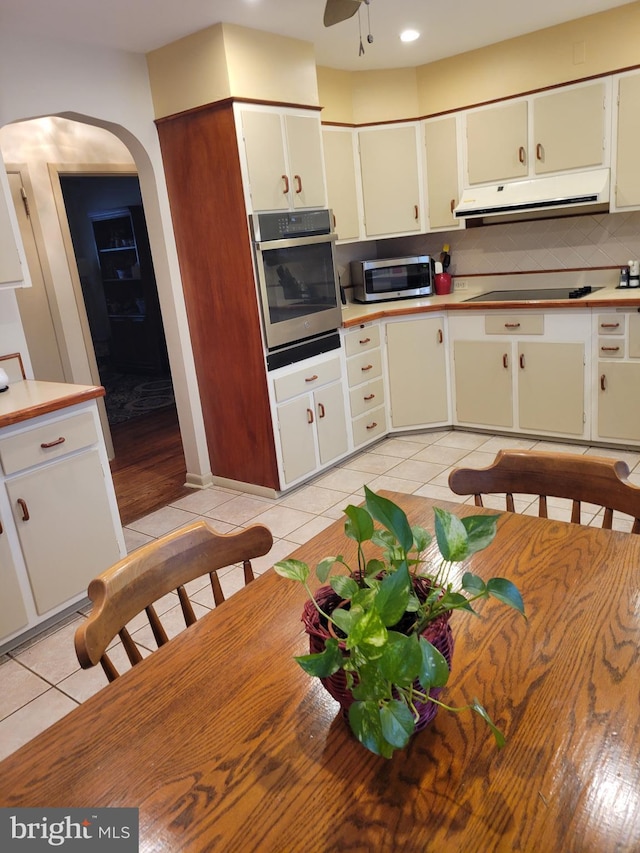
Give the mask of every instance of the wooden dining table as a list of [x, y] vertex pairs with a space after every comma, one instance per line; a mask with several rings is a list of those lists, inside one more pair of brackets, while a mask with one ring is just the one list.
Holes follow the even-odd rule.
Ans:
[[[0, 807], [139, 807], [140, 851], [276, 853], [508, 851], [601, 853], [640, 850], [640, 536], [504, 512], [494, 543], [461, 566], [484, 577], [503, 576], [515, 582], [523, 593], [527, 618], [493, 600], [479, 603], [477, 616], [459, 611], [451, 617], [455, 646], [450, 680], [440, 699], [459, 706], [477, 697], [507, 737], [506, 747], [499, 751], [484, 722], [470, 711], [457, 714], [440, 710], [434, 722], [389, 760], [371, 754], [355, 740], [332, 698], [292, 660], [309, 649], [300, 618], [305, 598], [303, 588], [269, 571], [0, 763]], [[313, 565], [328, 554], [354, 555], [339, 520], [292, 555]], [[433, 530], [433, 500], [386, 492], [405, 509], [411, 522]], [[462, 516], [478, 512], [474, 507], [436, 502]]]

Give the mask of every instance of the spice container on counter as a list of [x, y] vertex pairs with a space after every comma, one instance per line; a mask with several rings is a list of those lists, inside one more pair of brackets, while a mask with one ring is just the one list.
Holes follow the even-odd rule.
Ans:
[[629, 288], [635, 288], [640, 287], [640, 261], [636, 260], [629, 260]]
[[619, 284], [618, 287], [621, 288], [628, 288], [629, 284], [629, 267], [624, 266], [620, 270]]

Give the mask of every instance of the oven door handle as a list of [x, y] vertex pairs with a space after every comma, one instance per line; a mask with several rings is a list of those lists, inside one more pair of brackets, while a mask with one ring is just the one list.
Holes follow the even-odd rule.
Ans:
[[323, 234], [274, 240], [264, 241], [255, 241], [254, 246], [257, 251], [263, 251], [277, 249], [282, 249], [333, 242], [337, 241], [337, 236], [334, 232], [330, 234]]

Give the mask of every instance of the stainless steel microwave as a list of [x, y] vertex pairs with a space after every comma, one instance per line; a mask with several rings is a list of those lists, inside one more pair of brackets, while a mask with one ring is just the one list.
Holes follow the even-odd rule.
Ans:
[[350, 265], [354, 300], [364, 303], [431, 295], [433, 286], [433, 265], [430, 256], [422, 255], [409, 257], [363, 261], [352, 261]]

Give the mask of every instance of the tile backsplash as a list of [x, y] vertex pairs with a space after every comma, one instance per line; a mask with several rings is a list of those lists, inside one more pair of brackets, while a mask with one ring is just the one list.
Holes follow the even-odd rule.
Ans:
[[[438, 258], [445, 242], [450, 245], [451, 263], [450, 272], [454, 275], [510, 273], [624, 266], [631, 259], [640, 258], [640, 210], [626, 213], [585, 215], [480, 226], [464, 230], [377, 241], [373, 243], [339, 246], [338, 261], [346, 262], [348, 258], [390, 257], [422, 253]], [[361, 252], [365, 244], [369, 254]]]

